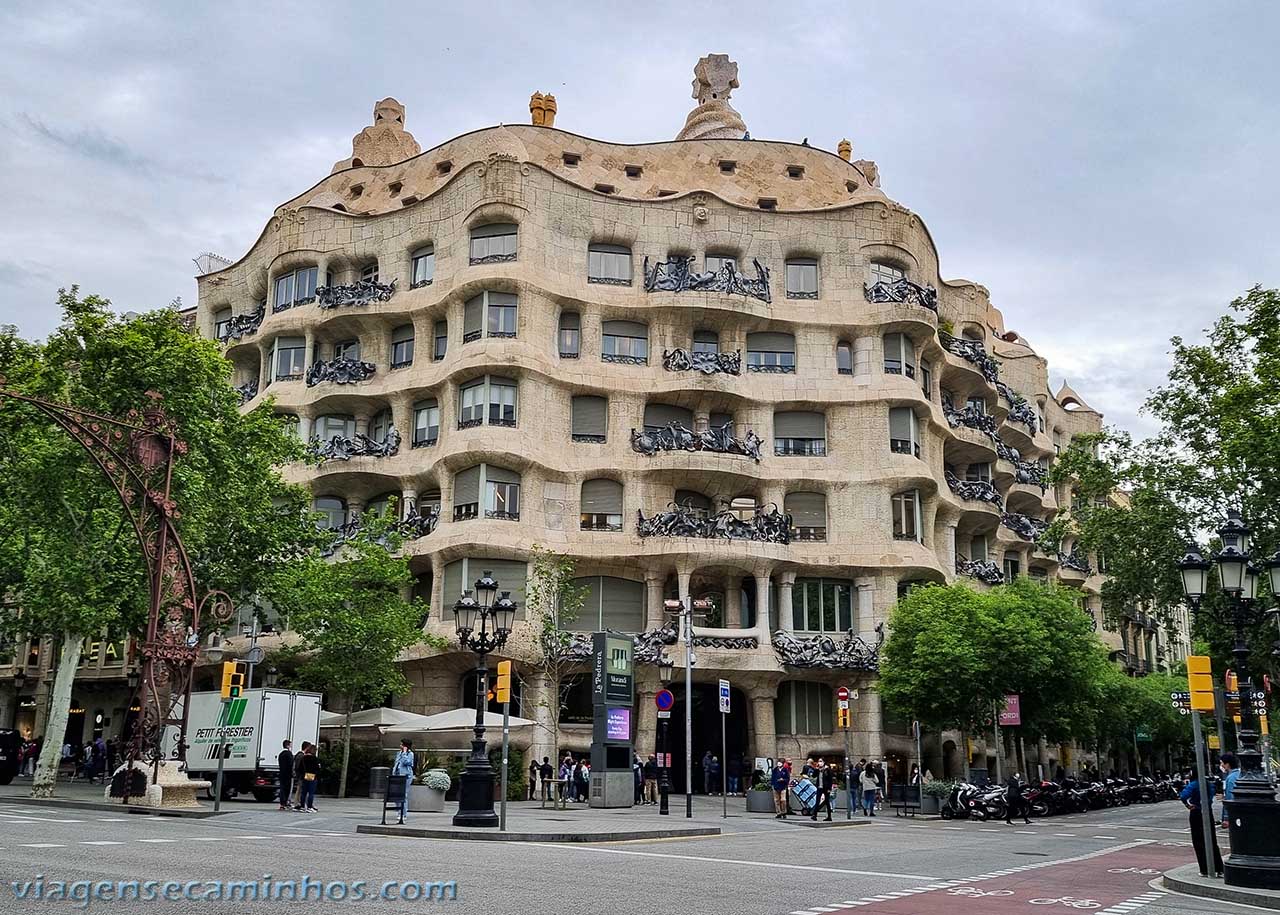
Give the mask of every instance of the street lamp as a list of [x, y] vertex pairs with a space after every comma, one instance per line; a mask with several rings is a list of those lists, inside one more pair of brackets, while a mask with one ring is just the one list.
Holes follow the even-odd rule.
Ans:
[[27, 676], [24, 668], [19, 667], [14, 672], [13, 679], [15, 694], [14, 698], [13, 729], [17, 731], [17, 726], [21, 694], [26, 684]]
[[456, 631], [460, 646], [471, 650], [478, 656], [475, 736], [472, 742], [472, 752], [460, 777], [459, 808], [452, 821], [454, 825], [472, 827], [497, 827], [500, 821], [493, 804], [495, 773], [489, 761], [484, 735], [488, 685], [487, 654], [504, 645], [512, 629], [517, 608], [508, 591], [498, 596], [498, 583], [488, 570], [473, 585], [477, 597], [472, 597], [470, 591], [464, 591], [454, 606]]
[[269, 688], [273, 688], [277, 686], [279, 679], [279, 669], [274, 666], [268, 668], [265, 679], [265, 685]]
[[126, 677], [127, 686], [131, 692], [136, 690], [140, 681], [140, 672], [137, 666], [131, 666], [127, 672]]
[[[1227, 885], [1280, 889], [1280, 804], [1263, 769], [1253, 685], [1248, 666], [1250, 652], [1245, 631], [1261, 623], [1266, 614], [1259, 605], [1267, 594], [1280, 603], [1280, 551], [1265, 563], [1266, 578], [1261, 568], [1250, 561], [1251, 531], [1239, 512], [1231, 509], [1223, 526], [1217, 531], [1223, 546], [1207, 563], [1196, 544], [1189, 544], [1184, 558], [1177, 565], [1182, 578], [1184, 594], [1193, 613], [1208, 609], [1219, 623], [1234, 629], [1233, 652], [1238, 680], [1240, 716], [1237, 736], [1240, 773], [1231, 801], [1225, 801], [1229, 822], [1231, 854], [1224, 864], [1225, 881]], [[1208, 591], [1208, 572], [1212, 564], [1217, 566], [1223, 599], [1202, 609], [1202, 602]]]

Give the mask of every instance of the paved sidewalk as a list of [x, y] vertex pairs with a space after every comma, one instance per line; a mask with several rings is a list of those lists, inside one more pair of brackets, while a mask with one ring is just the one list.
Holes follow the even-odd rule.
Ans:
[[1187, 864], [1166, 872], [1162, 879], [1163, 886], [1174, 891], [1204, 898], [1265, 908], [1280, 910], [1280, 891], [1229, 886], [1220, 878], [1210, 878], [1200, 875], [1197, 864]]
[[211, 802], [200, 809], [178, 808], [160, 808], [131, 804], [127, 806], [115, 801], [106, 800], [104, 796], [106, 785], [99, 783], [90, 783], [82, 779], [59, 778], [52, 798], [31, 798], [31, 778], [19, 777], [6, 786], [0, 786], [0, 803], [59, 808], [123, 811], [136, 814], [194, 818], [216, 817]]

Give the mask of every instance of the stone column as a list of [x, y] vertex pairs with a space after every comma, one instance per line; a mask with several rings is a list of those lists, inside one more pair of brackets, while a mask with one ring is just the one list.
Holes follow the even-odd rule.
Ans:
[[694, 410], [693, 418], [694, 428], [695, 431], [704, 431], [708, 429], [710, 425], [710, 416], [709, 411], [702, 409]]
[[940, 559], [940, 563], [949, 581], [954, 581], [956, 576], [955, 563], [957, 552], [957, 538], [958, 520], [947, 521], [942, 545], [945, 553]]
[[[532, 718], [536, 723], [533, 728], [528, 752], [529, 756], [541, 763], [543, 756], [551, 756], [555, 750], [554, 737], [559, 723], [552, 719], [558, 703], [545, 674], [530, 670], [528, 677], [523, 680], [525, 717]], [[501, 740], [500, 728], [496, 739]]]
[[659, 629], [665, 624], [665, 613], [663, 605], [663, 585], [666, 577], [663, 573], [650, 571], [645, 574], [646, 592], [646, 629]]
[[305, 346], [304, 359], [304, 374], [317, 360], [315, 350], [315, 333], [313, 329], [307, 328], [304, 333]]
[[368, 412], [355, 413], [355, 430], [357, 435], [367, 435], [369, 431], [371, 416]]
[[364, 500], [355, 498], [350, 498], [346, 500], [349, 520], [353, 521], [360, 517], [363, 513], [365, 508], [365, 504]]
[[793, 570], [781, 574], [779, 582], [779, 597], [778, 601], [779, 623], [780, 629], [789, 632], [794, 631], [793, 602], [793, 589], [797, 575]]
[[273, 367], [271, 363], [272, 349], [265, 341], [259, 341], [258, 346], [260, 360], [259, 367], [259, 389], [260, 393], [266, 390], [271, 383]]
[[870, 577], [860, 577], [855, 579], [856, 601], [854, 628], [860, 637], [869, 642], [875, 642], [874, 595], [875, 579]]
[[771, 634], [769, 622], [769, 590], [771, 570], [755, 573], [756, 597], [756, 621], [755, 632], [761, 646], [767, 646], [771, 644]]
[[859, 336], [853, 340], [853, 372], [854, 382], [858, 384], [870, 384], [873, 376], [873, 353], [875, 338], [868, 336]]
[[432, 579], [432, 585], [429, 600], [430, 614], [429, 618], [438, 622], [443, 620], [445, 601], [447, 597], [443, 592], [445, 564], [439, 552], [433, 552], [430, 556]]
[[881, 697], [878, 691], [863, 686], [860, 692], [860, 699], [855, 703], [859, 708], [859, 723], [865, 734], [868, 759], [883, 759], [883, 731]]
[[402, 519], [407, 518], [412, 511], [416, 508], [418, 494], [415, 488], [404, 488], [401, 494], [400, 517]]
[[725, 627], [735, 629], [741, 629], [743, 624], [742, 614], [741, 587], [740, 579], [731, 575], [727, 580], [725, 591]]
[[777, 695], [777, 684], [762, 684], [748, 688], [747, 694], [751, 704], [754, 739], [754, 756], [777, 758], [777, 739], [774, 706]]
[[649, 755], [656, 752], [657, 720], [657, 709], [654, 701], [659, 685], [647, 683], [637, 687], [637, 719], [634, 738], [634, 749], [646, 762]]
[[300, 438], [304, 443], [310, 441], [312, 434], [312, 418], [308, 415], [300, 414], [298, 416], [299, 423], [298, 428], [298, 434]]

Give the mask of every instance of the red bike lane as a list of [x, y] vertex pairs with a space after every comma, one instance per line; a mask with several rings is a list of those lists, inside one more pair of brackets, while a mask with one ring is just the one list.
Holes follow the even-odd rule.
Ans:
[[1085, 911], [1100, 915], [1126, 915], [1163, 896], [1164, 892], [1152, 889], [1149, 883], [1163, 872], [1187, 861], [1188, 849], [1167, 844], [1153, 843], [1119, 846], [1077, 858], [1012, 866], [971, 878], [938, 881], [921, 887], [797, 910], [793, 915], [824, 913], [857, 913], [863, 915], [996, 915], [1050, 915]]

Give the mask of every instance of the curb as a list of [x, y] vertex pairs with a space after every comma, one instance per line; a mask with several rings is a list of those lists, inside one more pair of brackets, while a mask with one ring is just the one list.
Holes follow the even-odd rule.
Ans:
[[1201, 877], [1196, 865], [1184, 865], [1165, 873], [1160, 881], [1165, 888], [1190, 896], [1271, 909], [1280, 911], [1280, 893], [1274, 891], [1228, 886], [1219, 881], [1207, 882], [1207, 878]]
[[622, 832], [564, 833], [501, 832], [497, 830], [460, 830], [421, 828], [395, 825], [362, 824], [357, 826], [356, 832], [362, 834], [416, 838], [513, 842], [564, 843], [595, 843], [673, 838], [720, 836], [722, 831], [717, 827], [693, 827], [681, 829], [659, 829]]
[[69, 798], [37, 798], [18, 796], [0, 795], [0, 804], [16, 804], [37, 807], [92, 810], [102, 812], [109, 812], [194, 819], [201, 819], [224, 815], [227, 811], [218, 811], [202, 808], [157, 808], [140, 805], [127, 805]]

